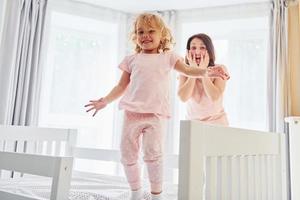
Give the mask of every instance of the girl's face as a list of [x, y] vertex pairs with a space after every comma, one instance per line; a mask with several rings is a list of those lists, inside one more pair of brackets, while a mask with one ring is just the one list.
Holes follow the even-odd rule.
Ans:
[[189, 52], [191, 52], [192, 56], [196, 58], [196, 62], [199, 66], [201, 60], [201, 56], [202, 58], [205, 54], [207, 50], [206, 47], [206, 46], [202, 40], [198, 38], [193, 38], [195, 39], [192, 39], [190, 44], [190, 48]]
[[137, 39], [137, 43], [142, 50], [142, 53], [158, 53], [158, 49], [160, 44], [161, 36], [161, 32], [157, 26], [153, 23], [150, 24], [150, 25], [140, 22], [137, 23], [136, 31]]

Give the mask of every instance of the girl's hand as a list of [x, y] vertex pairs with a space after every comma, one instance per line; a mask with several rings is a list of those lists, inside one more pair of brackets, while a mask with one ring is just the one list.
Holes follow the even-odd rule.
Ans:
[[85, 107], [89, 107], [89, 109], [85, 111], [88, 112], [95, 109], [95, 111], [92, 116], [94, 117], [100, 109], [104, 109], [102, 108], [106, 107], [107, 103], [104, 99], [105, 98], [101, 98], [98, 100], [92, 100], [88, 101], [91, 103], [85, 105]]
[[222, 78], [224, 80], [228, 80], [230, 77], [224, 70], [221, 66], [218, 66], [214, 67], [209, 67], [207, 70], [207, 75], [208, 77], [217, 78]]

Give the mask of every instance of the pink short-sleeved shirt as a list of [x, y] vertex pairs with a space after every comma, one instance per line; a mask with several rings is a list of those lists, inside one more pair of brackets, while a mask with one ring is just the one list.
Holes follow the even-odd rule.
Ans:
[[176, 63], [181, 57], [173, 52], [164, 52], [157, 54], [148, 54], [140, 53], [128, 56], [126, 56], [119, 66], [120, 69], [127, 72], [131, 74], [130, 77], [130, 82], [124, 94], [119, 103], [119, 108], [133, 112], [142, 113], [153, 113], [165, 117], [171, 117], [170, 108], [170, 85], [171, 71], [174, 67]]

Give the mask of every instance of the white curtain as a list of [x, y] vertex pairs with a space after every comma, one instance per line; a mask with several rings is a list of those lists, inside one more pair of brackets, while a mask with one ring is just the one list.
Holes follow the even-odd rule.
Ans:
[[[169, 121], [168, 119], [167, 127], [167, 131], [165, 137], [165, 160], [169, 159], [167, 160], [169, 161], [164, 163], [165, 167], [164, 179], [167, 181], [171, 181], [176, 182], [176, 176], [173, 175], [177, 173], [177, 172], [173, 170], [172, 169], [172, 168], [177, 161], [177, 157], [173, 155], [178, 155], [178, 146], [177, 146], [179, 138], [179, 131], [178, 133], [179, 127], [177, 109], [176, 105], [177, 93], [176, 88], [177, 80], [176, 76], [178, 76], [174, 70], [171, 75], [171, 81], [170, 85], [171, 97], [172, 113], [172, 117]], [[170, 11], [159, 11], [157, 12], [164, 20], [170, 29], [174, 38], [175, 43], [179, 37], [176, 36], [180, 34], [176, 31], [178, 31], [177, 16], [177, 12], [173, 10], [168, 10]], [[178, 52], [176, 44], [175, 45], [173, 50]]]
[[287, 1], [283, 0], [274, 0], [271, 19], [272, 21], [271, 44], [271, 62], [269, 68], [269, 99], [270, 105], [269, 112], [270, 120], [269, 118], [270, 131], [285, 132], [287, 131], [287, 124], [284, 123], [284, 118], [291, 114], [291, 97], [290, 90], [291, 92], [290, 81], [290, 69], [288, 65], [287, 50], [288, 46], [287, 33]]
[[[78, 1], [64, 0], [53, 0], [48, 3], [47, 17], [45, 28], [45, 45], [43, 45], [43, 75], [38, 124], [45, 127], [73, 128], [78, 129], [77, 146], [91, 148], [109, 149], [114, 150], [119, 149], [119, 143], [121, 131], [122, 117], [122, 112], [118, 111], [117, 102], [112, 103], [93, 117], [91, 113], [86, 113], [84, 105], [90, 100], [99, 98], [107, 93], [117, 82], [120, 76], [121, 70], [118, 69], [118, 64], [124, 56], [127, 47], [128, 35], [127, 14], [122, 12]], [[75, 165], [75, 170], [87, 171], [106, 174], [119, 175], [124, 171], [119, 167], [122, 165], [111, 162], [83, 160], [77, 159]]]
[[0, 45], [1, 47], [2, 35], [2, 34], [4, 22], [5, 13], [6, 9], [5, 10], [6, 6], [6, 1], [8, 0], [1, 0], [0, 3]]
[[[179, 11], [177, 17], [179, 26], [178, 29], [180, 39], [177, 44], [181, 53], [184, 54], [187, 39], [192, 35], [198, 33], [207, 33], [212, 39], [215, 47], [217, 64], [224, 64], [228, 69], [231, 77], [227, 83], [226, 89], [224, 95], [224, 106], [229, 118], [230, 126], [245, 128], [250, 129], [264, 130], [268, 129], [267, 122], [267, 69], [267, 64], [269, 52], [268, 46], [270, 29], [270, 25], [269, 18], [271, 10], [271, 3], [256, 3], [258, 4], [239, 5], [197, 9], [185, 11]], [[185, 119], [185, 105], [177, 100], [175, 103], [177, 111], [177, 119]], [[209, 185], [211, 165], [211, 160], [209, 157], [206, 161], [206, 179]], [[205, 190], [207, 200], [212, 198], [209, 195], [209, 186]], [[216, 168], [220, 169], [221, 163], [220, 157]], [[218, 174], [218, 181], [221, 180]], [[173, 142], [178, 143], [175, 139]]]
[[3, 35], [0, 50], [0, 92], [1, 96], [0, 101], [0, 124], [23, 125], [27, 125], [35, 123], [37, 110], [39, 85], [41, 70], [39, 65], [40, 61], [40, 51], [43, 32], [45, 12], [46, 8], [47, 0], [10, 0], [7, 1], [3, 31]]

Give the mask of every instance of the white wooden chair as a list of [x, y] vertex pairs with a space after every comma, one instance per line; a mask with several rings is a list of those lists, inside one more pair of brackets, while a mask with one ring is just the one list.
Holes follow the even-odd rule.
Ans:
[[[66, 129], [43, 128], [39, 127], [17, 126], [0, 126], [0, 169], [13, 171], [15, 176], [20, 174], [15, 172], [17, 172], [38, 175], [52, 178], [52, 182], [50, 200], [63, 200], [68, 199], [73, 162], [73, 158], [66, 155], [72, 155], [73, 147], [76, 141], [76, 130]], [[0, 200], [33, 200], [34, 198], [25, 195], [21, 195], [0, 191]]]
[[[224, 200], [284, 200], [287, 198], [286, 177], [285, 135], [281, 134], [227, 127], [206, 125], [195, 121], [181, 121], [180, 140], [179, 169], [179, 183], [178, 200], [196, 200], [208, 199], [215, 200], [219, 199]], [[211, 163], [208, 170], [206, 162]], [[204, 185], [206, 189], [206, 195], [205, 193]]]

